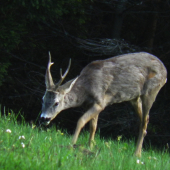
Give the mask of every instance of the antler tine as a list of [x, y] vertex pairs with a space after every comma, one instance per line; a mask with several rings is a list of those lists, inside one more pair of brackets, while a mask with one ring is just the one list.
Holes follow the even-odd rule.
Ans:
[[51, 62], [51, 54], [49, 50], [49, 57], [48, 68], [52, 67], [50, 66], [54, 64], [54, 62]]
[[49, 51], [49, 61], [47, 67], [46, 73], [45, 80], [46, 87], [47, 89], [54, 85], [53, 80], [52, 78], [50, 69], [51, 65], [55, 64], [52, 62], [51, 61], [51, 55]]
[[62, 68], [60, 68], [60, 74], [61, 78], [59, 82], [57, 84], [59, 87], [61, 85], [68, 73], [70, 69], [71, 65], [71, 60], [70, 58], [68, 67], [64, 74], [63, 76], [62, 73]]

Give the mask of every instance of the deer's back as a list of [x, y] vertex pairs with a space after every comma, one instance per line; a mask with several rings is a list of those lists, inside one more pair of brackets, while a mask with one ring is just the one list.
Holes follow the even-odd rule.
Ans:
[[150, 54], [143, 52], [139, 53], [132, 53], [118, 56], [114, 57], [104, 60], [98, 60], [91, 63], [86, 66], [82, 71], [78, 79], [76, 84], [80, 86], [84, 89], [86, 93], [93, 97], [101, 103], [104, 97], [108, 97], [108, 103], [106, 104], [112, 103], [116, 103], [124, 101], [128, 101], [147, 92], [147, 89], [151, 88], [151, 89], [158, 85], [163, 86], [166, 80], [167, 74], [166, 69], [162, 62], [156, 57]]

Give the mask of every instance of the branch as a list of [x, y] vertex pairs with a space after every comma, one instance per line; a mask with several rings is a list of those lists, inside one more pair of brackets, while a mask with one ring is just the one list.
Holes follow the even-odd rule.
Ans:
[[80, 48], [88, 52], [87, 55], [114, 55], [128, 53], [133, 52], [140, 51], [139, 47], [137, 47], [128, 43], [123, 40], [113, 39], [98, 39], [94, 40], [90, 39], [85, 40], [77, 38], [77, 41], [79, 45], [79, 49]]

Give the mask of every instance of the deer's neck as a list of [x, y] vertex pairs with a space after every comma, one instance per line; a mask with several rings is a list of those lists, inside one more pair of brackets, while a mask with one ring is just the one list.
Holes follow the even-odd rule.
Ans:
[[83, 104], [87, 97], [87, 94], [86, 94], [84, 89], [82, 87], [76, 86], [72, 88], [70, 92], [66, 94], [64, 100], [65, 102], [65, 106], [66, 108], [77, 107]]

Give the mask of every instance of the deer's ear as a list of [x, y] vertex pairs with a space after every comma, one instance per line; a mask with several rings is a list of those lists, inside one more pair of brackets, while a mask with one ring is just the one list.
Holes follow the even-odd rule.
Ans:
[[78, 77], [66, 83], [62, 86], [64, 90], [64, 94], [65, 94], [69, 93], [72, 88], [77, 80], [78, 78]]

